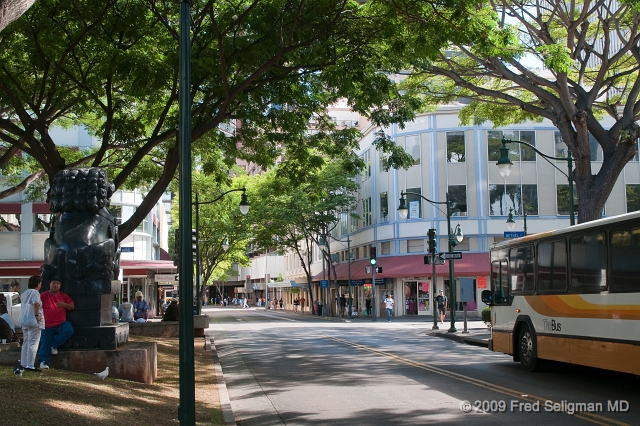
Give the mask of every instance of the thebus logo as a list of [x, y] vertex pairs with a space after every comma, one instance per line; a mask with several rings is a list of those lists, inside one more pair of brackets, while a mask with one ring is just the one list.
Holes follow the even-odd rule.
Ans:
[[545, 319], [543, 321], [545, 331], [561, 331], [561, 324], [553, 319], [549, 320]]

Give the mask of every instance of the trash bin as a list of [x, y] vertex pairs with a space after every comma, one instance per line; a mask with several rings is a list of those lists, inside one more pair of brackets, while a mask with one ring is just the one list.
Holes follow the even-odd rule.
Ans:
[[320, 303], [319, 302], [317, 306], [318, 316], [322, 316], [323, 305]]

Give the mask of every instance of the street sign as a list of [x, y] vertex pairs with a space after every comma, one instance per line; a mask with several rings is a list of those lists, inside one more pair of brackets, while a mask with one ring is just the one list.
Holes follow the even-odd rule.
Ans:
[[329, 286], [329, 281], [327, 280], [320, 280], [320, 288], [328, 288]]
[[424, 256], [424, 264], [431, 264], [433, 258], [433, 263], [437, 265], [441, 265], [445, 263], [445, 260], [443, 256], [445, 254], [433, 255], [429, 254]]
[[133, 253], [134, 251], [134, 247], [122, 247], [121, 245], [120, 250], [121, 248], [121, 253]]
[[177, 281], [176, 279], [176, 275], [174, 274], [155, 274], [154, 279], [157, 282], [172, 282]]
[[462, 252], [448, 252], [444, 253], [440, 253], [440, 257], [443, 259], [462, 259]]
[[505, 231], [504, 234], [504, 238], [515, 238], [524, 237], [525, 235], [524, 231]]

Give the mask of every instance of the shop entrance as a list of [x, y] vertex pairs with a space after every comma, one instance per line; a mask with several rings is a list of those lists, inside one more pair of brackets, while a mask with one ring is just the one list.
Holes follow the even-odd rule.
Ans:
[[431, 307], [430, 298], [431, 280], [425, 281], [404, 281], [405, 299], [405, 315], [429, 315]]

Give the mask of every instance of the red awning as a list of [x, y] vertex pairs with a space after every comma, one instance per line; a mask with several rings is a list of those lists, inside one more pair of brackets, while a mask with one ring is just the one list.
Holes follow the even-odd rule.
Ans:
[[33, 275], [40, 275], [40, 266], [44, 264], [43, 260], [38, 261], [28, 260], [9, 260], [7, 261], [0, 261], [0, 276], [7, 277], [29, 277]]
[[[377, 258], [377, 266], [382, 267], [383, 273], [376, 273], [376, 278], [395, 278], [428, 277], [432, 275], [432, 265], [424, 265], [424, 254], [418, 255], [389, 256]], [[480, 253], [463, 253], [461, 260], [455, 260], [454, 267], [456, 277], [463, 276], [488, 276], [490, 272], [490, 258], [488, 252]], [[351, 262], [351, 279], [362, 279], [371, 278], [371, 273], [365, 272], [365, 267], [370, 265], [368, 259], [362, 259]], [[339, 280], [348, 280], [348, 264], [344, 262], [334, 267]], [[448, 261], [443, 265], [436, 265], [436, 275], [449, 277], [449, 266]], [[313, 281], [318, 281], [324, 277], [322, 272], [313, 277]], [[331, 276], [333, 280], [333, 267]]]
[[[124, 275], [146, 275], [148, 270], [156, 272], [177, 273], [177, 268], [172, 261], [133, 260], [120, 260], [120, 267], [123, 271]], [[7, 261], [0, 261], [0, 276], [7, 277], [26, 277], [40, 274], [40, 266], [44, 264], [44, 260], [9, 260]]]

